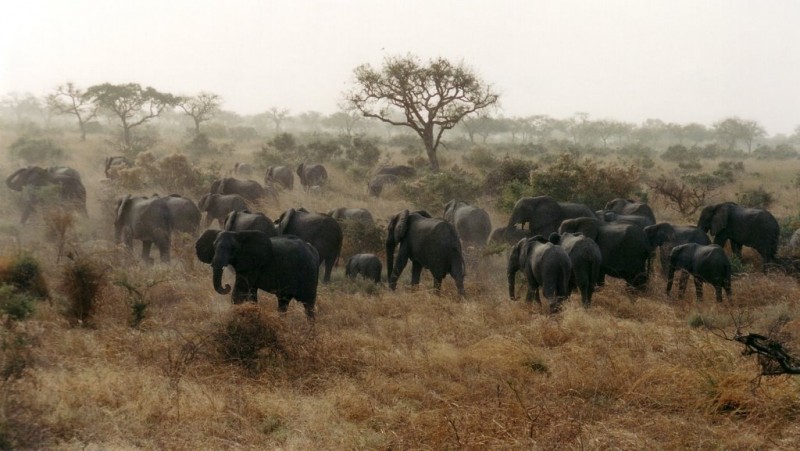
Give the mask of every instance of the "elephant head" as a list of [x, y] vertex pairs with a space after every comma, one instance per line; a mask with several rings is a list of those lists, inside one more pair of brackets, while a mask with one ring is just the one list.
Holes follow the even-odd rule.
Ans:
[[510, 299], [516, 299], [515, 292], [515, 283], [516, 273], [524, 269], [532, 250], [537, 243], [548, 243], [547, 239], [540, 235], [529, 238], [524, 238], [518, 241], [512, 248], [508, 258], [507, 271], [509, 294]]
[[540, 196], [536, 197], [525, 197], [518, 200], [514, 206], [507, 230], [512, 230], [515, 224], [521, 224], [523, 228], [525, 223], [529, 223], [529, 230], [533, 233], [538, 233], [542, 231], [548, 233], [557, 229], [562, 220], [563, 214], [562, 208], [556, 200], [549, 196]]
[[729, 202], [725, 202], [720, 204], [707, 206], [702, 210], [701, 215], [698, 221], [698, 227], [705, 232], [710, 232], [714, 237], [727, 227], [729, 214], [731, 208], [734, 204]]
[[674, 228], [671, 224], [664, 222], [645, 227], [644, 230], [648, 240], [653, 248], [661, 246], [665, 243], [673, 240], [675, 232]]
[[467, 204], [462, 201], [458, 201], [455, 199], [453, 199], [447, 203], [444, 208], [443, 216], [446, 221], [453, 222], [456, 209], [461, 206]]
[[9, 176], [6, 181], [7, 186], [14, 191], [21, 191], [26, 186], [44, 186], [50, 181], [51, 177], [47, 170], [38, 166], [30, 166], [28, 167], [19, 169]]
[[219, 193], [220, 191], [219, 192], [220, 185], [222, 181], [223, 180], [219, 179], [213, 182], [210, 188], [209, 193]]
[[[210, 229], [205, 231], [195, 243], [196, 254], [199, 260], [212, 266], [213, 274], [213, 285], [216, 292], [220, 294], [230, 294], [231, 288], [229, 284], [222, 286], [221, 279], [224, 267], [230, 265], [239, 273], [250, 271], [270, 258], [272, 249], [271, 242], [263, 233], [250, 231], [244, 232], [221, 231]], [[254, 241], [258, 241], [258, 246], [252, 245]]]
[[387, 277], [391, 277], [394, 264], [394, 252], [397, 245], [404, 239], [409, 227], [409, 217], [411, 213], [406, 209], [391, 218], [387, 226], [386, 254], [387, 262]]
[[575, 218], [562, 221], [557, 233], [562, 234], [566, 232], [571, 233], [580, 233], [589, 238], [596, 241], [600, 232], [600, 224], [598, 219], [590, 218]]
[[301, 185], [306, 185], [305, 168], [305, 163], [300, 163], [302, 164], [299, 164], [296, 170], [296, 172], [301, 181]]
[[125, 218], [128, 216], [131, 204], [132, 204], [132, 199], [130, 193], [123, 198], [119, 199], [117, 203], [115, 222], [115, 240], [118, 244], [120, 242], [123, 228], [125, 224]]
[[281, 216], [276, 220], [277, 230], [278, 234], [285, 234], [286, 229], [288, 228], [297, 213], [298, 210], [292, 208], [281, 214]]

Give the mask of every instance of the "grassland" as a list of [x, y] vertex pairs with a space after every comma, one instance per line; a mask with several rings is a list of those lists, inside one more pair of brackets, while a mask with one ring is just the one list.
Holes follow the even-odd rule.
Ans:
[[[739, 326], [743, 332], [775, 333], [800, 356], [800, 289], [795, 278], [778, 274], [745, 273], [733, 280], [734, 303], [717, 305], [709, 288], [703, 302], [666, 297], [663, 278], [655, 274], [645, 293], [630, 293], [614, 279], [596, 294], [591, 309], [582, 309], [575, 294], [560, 315], [544, 315], [536, 306], [507, 300], [503, 254], [488, 256], [468, 267], [466, 300], [458, 299], [452, 280], [446, 278], [441, 297], [431, 292], [432, 281], [426, 273], [419, 288], [408, 286], [408, 269], [397, 292], [343, 279], [341, 264], [329, 285], [320, 286], [316, 324], [311, 330], [300, 306], [293, 302], [287, 315], [278, 317], [275, 298], [261, 292], [258, 306], [235, 307], [211, 289], [211, 269], [195, 260], [190, 240], [175, 240], [172, 263], [146, 266], [114, 244], [103, 191], [100, 142], [70, 145], [80, 150], [68, 164], [81, 170], [89, 195], [90, 222], [79, 217], [67, 236], [67, 251], [104, 267], [104, 280], [92, 322], [80, 328], [68, 319], [68, 297], [61, 283], [67, 259], [56, 261], [57, 245], [41, 215], [22, 228], [11, 196], [0, 196], [0, 247], [6, 255], [22, 250], [39, 260], [52, 296], [36, 305], [34, 316], [22, 322], [6, 321], [1, 330], [0, 446], [39, 449], [583, 449], [795, 449], [800, 441], [800, 379], [796, 376], [758, 377], [761, 370], [753, 356], [742, 356], [743, 346], [729, 339]], [[363, 187], [346, 180], [343, 172], [332, 170], [332, 190], [320, 196], [283, 192], [277, 205], [261, 205], [272, 219], [287, 208], [302, 205], [321, 212], [337, 206], [366, 207], [383, 220], [408, 204], [395, 194], [379, 201], [366, 196]], [[748, 162], [746, 178], [719, 196], [735, 196], [735, 191], [759, 184], [777, 195], [776, 216], [797, 214], [797, 194], [790, 186], [800, 162]], [[220, 356], [220, 347], [232, 318], [245, 315], [273, 332], [271, 345], [246, 364]], [[145, 303], [144, 320], [131, 328], [132, 304]], [[657, 217], [681, 221], [663, 206], [655, 204]], [[756, 255], [745, 251], [745, 262], [758, 266]], [[494, 225], [502, 225], [505, 215], [492, 211]], [[12, 163], [5, 161], [2, 174], [9, 174]]]

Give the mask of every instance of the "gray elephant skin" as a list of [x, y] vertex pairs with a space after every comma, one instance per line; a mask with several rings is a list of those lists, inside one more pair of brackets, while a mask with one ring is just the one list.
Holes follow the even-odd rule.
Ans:
[[286, 166], [269, 166], [266, 171], [264, 180], [267, 185], [276, 183], [285, 189], [292, 190], [294, 182], [294, 174], [291, 167]]
[[495, 228], [490, 235], [489, 240], [490, 243], [513, 245], [525, 238], [530, 238], [530, 230], [520, 229], [515, 227], [510, 229], [506, 226]]
[[378, 174], [370, 179], [367, 186], [367, 190], [370, 195], [374, 197], [379, 197], [383, 191], [385, 187], [398, 184], [400, 180], [398, 176], [390, 174]]
[[[569, 292], [577, 288], [581, 294], [581, 300], [584, 307], [590, 307], [595, 286], [597, 285], [599, 278], [600, 270], [602, 263], [602, 255], [599, 246], [591, 239], [577, 233], [565, 233], [559, 237], [559, 244], [565, 251], [569, 257], [572, 267], [572, 272], [569, 285]], [[555, 241], [551, 236], [550, 242]]]
[[375, 222], [372, 214], [366, 208], [351, 208], [342, 207], [330, 210], [329, 210], [327, 214], [338, 221], [342, 222], [345, 221], [353, 221], [361, 223], [368, 226], [375, 226]]
[[376, 175], [381, 175], [383, 174], [396, 176], [402, 178], [408, 178], [416, 176], [416, 170], [414, 167], [406, 165], [396, 165], [394, 166], [385, 166], [379, 169], [376, 173]]
[[492, 227], [491, 220], [487, 212], [481, 208], [470, 205], [463, 201], [453, 199], [445, 205], [443, 217], [446, 221], [454, 225], [462, 242], [462, 245], [467, 247], [472, 246], [481, 248], [485, 246], [492, 231]]
[[[211, 230], [206, 230], [195, 244], [196, 254], [199, 260], [212, 266], [212, 280], [215, 291], [220, 294], [230, 294], [235, 305], [246, 301], [257, 302], [257, 289], [277, 295], [278, 301], [278, 310], [284, 313], [293, 298], [303, 304], [308, 319], [313, 321], [318, 281], [319, 255], [313, 247], [300, 238], [293, 236], [283, 236], [269, 237], [261, 231], [244, 231], [240, 232]], [[222, 286], [221, 279], [224, 267], [229, 265], [234, 269], [236, 275], [233, 289], [228, 285]]]
[[[528, 286], [526, 298], [528, 302], [535, 301], [540, 304], [539, 286], [541, 287], [545, 298], [549, 301], [550, 313], [558, 312], [561, 302], [569, 297], [569, 281], [572, 273], [571, 262], [567, 253], [563, 248], [539, 235], [521, 240], [513, 246], [508, 259], [507, 272], [509, 295], [512, 300], [516, 300], [515, 289], [516, 272], [522, 271], [526, 278]], [[555, 235], [557, 241], [559, 235]]]
[[622, 222], [616, 223], [604, 223], [594, 218], [577, 218], [563, 221], [559, 229], [559, 234], [570, 233], [580, 233], [596, 242], [601, 251], [602, 263], [598, 283], [603, 285], [605, 275], [623, 279], [631, 287], [642, 288], [648, 281], [647, 263], [652, 252], [652, 248], [642, 228], [632, 224]]
[[538, 196], [536, 197], [523, 197], [516, 202], [507, 226], [509, 231], [517, 224], [521, 224], [522, 229], [527, 223], [531, 236], [539, 235], [548, 236], [553, 232], [558, 231], [560, 225], [564, 220], [583, 217], [596, 218], [594, 212], [583, 204], [564, 202], [558, 202], [550, 196]]
[[656, 224], [651, 219], [645, 216], [622, 214], [608, 210], [600, 210], [596, 212], [597, 217], [603, 221], [608, 223], [617, 222], [627, 222], [638, 226], [642, 228]]
[[248, 208], [246, 199], [241, 196], [236, 194], [223, 195], [221, 194], [206, 194], [198, 201], [198, 206], [201, 212], [206, 212], [206, 219], [205, 224], [207, 228], [215, 218], [219, 223], [222, 226], [227, 215], [233, 211], [244, 210]]
[[605, 205], [604, 210], [614, 212], [621, 215], [631, 215], [643, 217], [649, 219], [649, 225], [655, 224], [656, 220], [655, 216], [651, 208], [646, 203], [633, 201], [631, 200], [621, 198], [617, 198], [610, 201]]
[[326, 168], [320, 164], [310, 164], [302, 163], [296, 168], [296, 172], [300, 180], [302, 186], [307, 190], [314, 186], [323, 186], [327, 183], [328, 175]]
[[148, 263], [152, 263], [150, 252], [151, 247], [154, 243], [159, 250], [160, 257], [162, 262], [169, 262], [172, 226], [172, 215], [165, 199], [156, 196], [150, 197], [133, 197], [128, 195], [117, 201], [115, 225], [115, 238], [117, 242], [123, 241], [128, 248], [133, 249], [133, 239], [141, 240], [143, 244], [142, 249], [142, 259]]
[[697, 226], [705, 232], [710, 232], [714, 238], [712, 243], [724, 247], [727, 240], [731, 240], [731, 250], [740, 259], [742, 246], [747, 246], [756, 250], [762, 258], [764, 263], [768, 263], [774, 260], [778, 247], [780, 227], [777, 221], [769, 211], [758, 208], [747, 208], [732, 202], [725, 202], [705, 207], [702, 211]]
[[343, 237], [342, 228], [336, 220], [326, 215], [309, 212], [301, 207], [300, 209], [290, 209], [285, 212], [276, 220], [278, 235], [295, 235], [308, 242], [315, 247], [319, 254], [320, 264], [324, 263], [325, 269], [322, 283], [329, 283], [332, 269], [341, 252]]
[[87, 217], [86, 202], [86, 190], [77, 171], [68, 167], [56, 167], [44, 168], [37, 166], [29, 166], [17, 170], [6, 179], [6, 184], [9, 189], [26, 193], [20, 222], [24, 224], [35, 209], [35, 206], [41, 202], [40, 196], [38, 192], [40, 188], [51, 187], [57, 187], [58, 197], [61, 204], [69, 209], [77, 211]]
[[228, 177], [217, 180], [212, 183], [209, 193], [214, 194], [221, 194], [226, 195], [237, 194], [251, 202], [255, 202], [267, 197], [277, 200], [277, 195], [273, 192], [266, 189], [260, 184], [253, 180], [240, 180], [235, 178]]
[[251, 164], [240, 162], [236, 162], [234, 166], [234, 174], [238, 176], [247, 177], [251, 177], [255, 170]]
[[182, 232], [196, 236], [200, 225], [202, 214], [196, 204], [191, 200], [176, 194], [172, 194], [164, 198], [172, 219], [172, 230]]
[[381, 282], [381, 275], [383, 267], [379, 257], [371, 253], [364, 253], [351, 256], [347, 261], [345, 267], [345, 275], [353, 279], [360, 275], [364, 278], [372, 281], [377, 284]]
[[[391, 218], [387, 228], [386, 252], [387, 270], [387, 277], [390, 289], [395, 290], [398, 280], [409, 260], [412, 262], [411, 285], [419, 285], [422, 269], [427, 268], [434, 278], [434, 287], [439, 293], [442, 281], [448, 273], [454, 279], [459, 295], [465, 296], [464, 286], [465, 268], [460, 240], [454, 226], [444, 220], [431, 218], [430, 214], [424, 211], [409, 212], [409, 210], [403, 210]], [[396, 247], [398, 251], [396, 261], [394, 257]]]
[[224, 221], [223, 230], [228, 231], [260, 231], [271, 237], [279, 235], [271, 219], [262, 213], [258, 212], [252, 212], [248, 210], [237, 210], [228, 214]]
[[703, 292], [701, 287], [705, 281], [714, 287], [717, 301], [722, 303], [722, 290], [725, 290], [727, 298], [731, 301], [731, 264], [722, 247], [713, 244], [709, 245], [702, 245], [695, 243], [687, 243], [675, 247], [670, 251], [668, 278], [666, 292], [670, 294], [676, 269], [685, 271], [679, 282], [679, 296], [683, 295], [685, 291], [689, 274], [693, 276], [697, 301], [702, 301]]
[[666, 277], [668, 269], [669, 257], [672, 248], [679, 245], [689, 243], [695, 243], [703, 245], [711, 244], [711, 241], [706, 233], [697, 227], [693, 226], [679, 226], [664, 222], [643, 228], [651, 245], [654, 249], [659, 247], [659, 259], [661, 263], [662, 274]]

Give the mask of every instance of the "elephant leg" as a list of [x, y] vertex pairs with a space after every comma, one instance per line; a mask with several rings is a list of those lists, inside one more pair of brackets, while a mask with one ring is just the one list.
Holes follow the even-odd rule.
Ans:
[[313, 324], [315, 320], [315, 308], [313, 304], [309, 303], [303, 303], [304, 309], [306, 316], [307, 320]]
[[742, 249], [743, 245], [741, 243], [735, 242], [731, 239], [731, 249], [733, 254], [740, 260], [741, 260], [742, 256]]
[[686, 288], [688, 283], [689, 274], [687, 272], [683, 271], [681, 274], [679, 281], [679, 295], [678, 293], [679, 298], [682, 298], [685, 293]]
[[700, 277], [696, 276], [694, 276], [694, 280], [696, 295], [696, 301], [701, 302], [703, 298], [703, 281]]
[[722, 291], [723, 287], [719, 285], [717, 285], [714, 287], [715, 291], [716, 300], [719, 304], [720, 303], [723, 301], [722, 296]]
[[539, 293], [539, 284], [530, 276], [528, 283], [528, 290], [526, 296], [526, 301], [529, 302], [536, 301], [537, 304], [541, 304]]
[[[278, 299], [278, 312], [283, 313], [287, 312], [288, 306], [291, 300], [291, 297], [285, 296], [279, 296]], [[307, 309], [306, 312], [308, 314]]]
[[323, 283], [329, 283], [330, 281], [330, 277], [332, 269], [337, 258], [333, 257], [329, 257], [325, 260], [324, 264], [325, 266], [325, 270], [323, 278]]
[[153, 260], [150, 256], [150, 253], [153, 242], [148, 240], [143, 240], [142, 243], [142, 259], [149, 264], [153, 264]]
[[27, 204], [23, 207], [20, 223], [24, 225], [32, 213], [34, 209], [35, 208], [31, 205]]
[[170, 260], [170, 241], [166, 239], [166, 242], [161, 242], [158, 246], [159, 250], [160, 258], [163, 263], [168, 263]]
[[439, 295], [441, 291], [441, 286], [443, 279], [443, 277], [434, 277], [434, 289], [437, 295]]
[[247, 280], [237, 275], [235, 279], [234, 285], [231, 293], [232, 303], [237, 305], [249, 300], [249, 287], [250, 285]]
[[590, 307], [591, 303], [592, 289], [591, 284], [587, 283], [583, 283], [580, 288], [582, 304], [586, 308]]
[[[423, 268], [422, 264], [414, 261], [412, 261], [412, 273], [411, 282], [412, 286], [420, 284], [421, 274]], [[441, 279], [440, 280], [441, 283]]]
[[390, 289], [394, 290], [396, 287], [397, 281], [405, 268], [408, 262], [408, 253], [404, 246], [400, 246], [396, 259], [393, 271], [390, 277], [389, 283]]

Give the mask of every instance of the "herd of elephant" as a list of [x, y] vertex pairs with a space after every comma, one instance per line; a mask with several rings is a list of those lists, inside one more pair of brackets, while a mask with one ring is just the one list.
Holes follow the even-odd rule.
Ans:
[[[523, 197], [516, 202], [507, 225], [493, 230], [487, 211], [454, 198], [444, 206], [442, 218], [435, 218], [426, 211], [403, 210], [389, 219], [385, 244], [388, 287], [394, 290], [400, 276], [410, 260], [412, 285], [418, 285], [423, 268], [431, 272], [437, 292], [447, 274], [453, 278], [460, 296], [464, 296], [465, 261], [463, 248], [481, 248], [492, 241], [511, 244], [507, 265], [509, 295], [514, 300], [516, 272], [522, 271], [528, 282], [527, 300], [540, 302], [540, 286], [552, 312], [557, 310], [573, 289], [580, 290], [582, 303], [589, 307], [594, 289], [604, 283], [605, 275], [622, 279], [633, 288], [645, 287], [651, 272], [655, 249], [659, 247], [661, 266], [667, 276], [667, 293], [671, 290], [675, 271], [683, 271], [678, 288], [683, 294], [690, 274], [694, 279], [698, 299], [702, 299], [702, 283], [709, 283], [715, 288], [717, 301], [722, 301], [722, 289], [731, 298], [731, 264], [722, 247], [730, 240], [732, 252], [739, 257], [743, 246], [753, 247], [767, 263], [774, 259], [778, 248], [779, 225], [771, 213], [763, 209], [748, 208], [729, 202], [706, 206], [695, 226], [658, 223], [648, 204], [616, 198], [596, 213], [585, 205], [558, 201], [548, 196]], [[206, 228], [216, 219], [221, 229], [206, 229], [194, 243], [198, 259], [212, 267], [214, 289], [221, 294], [231, 293], [233, 302], [255, 301], [258, 289], [277, 295], [280, 311], [285, 311], [292, 298], [303, 304], [308, 317], [313, 319], [320, 265], [324, 265], [323, 283], [327, 283], [341, 251], [344, 233], [341, 221], [358, 221], [375, 226], [371, 212], [362, 208], [339, 208], [321, 214], [294, 207], [282, 213], [275, 221], [248, 208], [250, 203], [273, 195], [258, 182], [227, 177], [215, 181], [198, 203], [179, 195], [142, 197], [127, 195], [117, 201], [114, 225], [116, 240], [132, 248], [134, 239], [142, 241], [142, 258], [149, 263], [152, 244], [158, 248], [162, 262], [169, 261], [171, 233], [178, 230], [197, 237], [203, 211], [206, 215]], [[5, 182], [10, 189], [26, 193], [21, 222], [26, 222], [38, 201], [39, 188], [56, 186], [60, 200], [86, 215], [86, 191], [76, 170], [64, 167], [27, 167], [14, 172]], [[379, 284], [383, 267], [379, 257], [369, 252], [351, 256], [344, 266], [347, 277], [363, 276]], [[302, 164], [296, 169], [304, 187], [318, 186], [328, 178], [324, 166]], [[286, 165], [268, 168], [267, 180], [292, 189], [293, 173]], [[221, 275], [225, 266], [235, 269], [234, 287], [222, 286]], [[405, 167], [376, 174], [399, 178], [411, 175]], [[236, 174], [243, 170], [237, 163]]]

